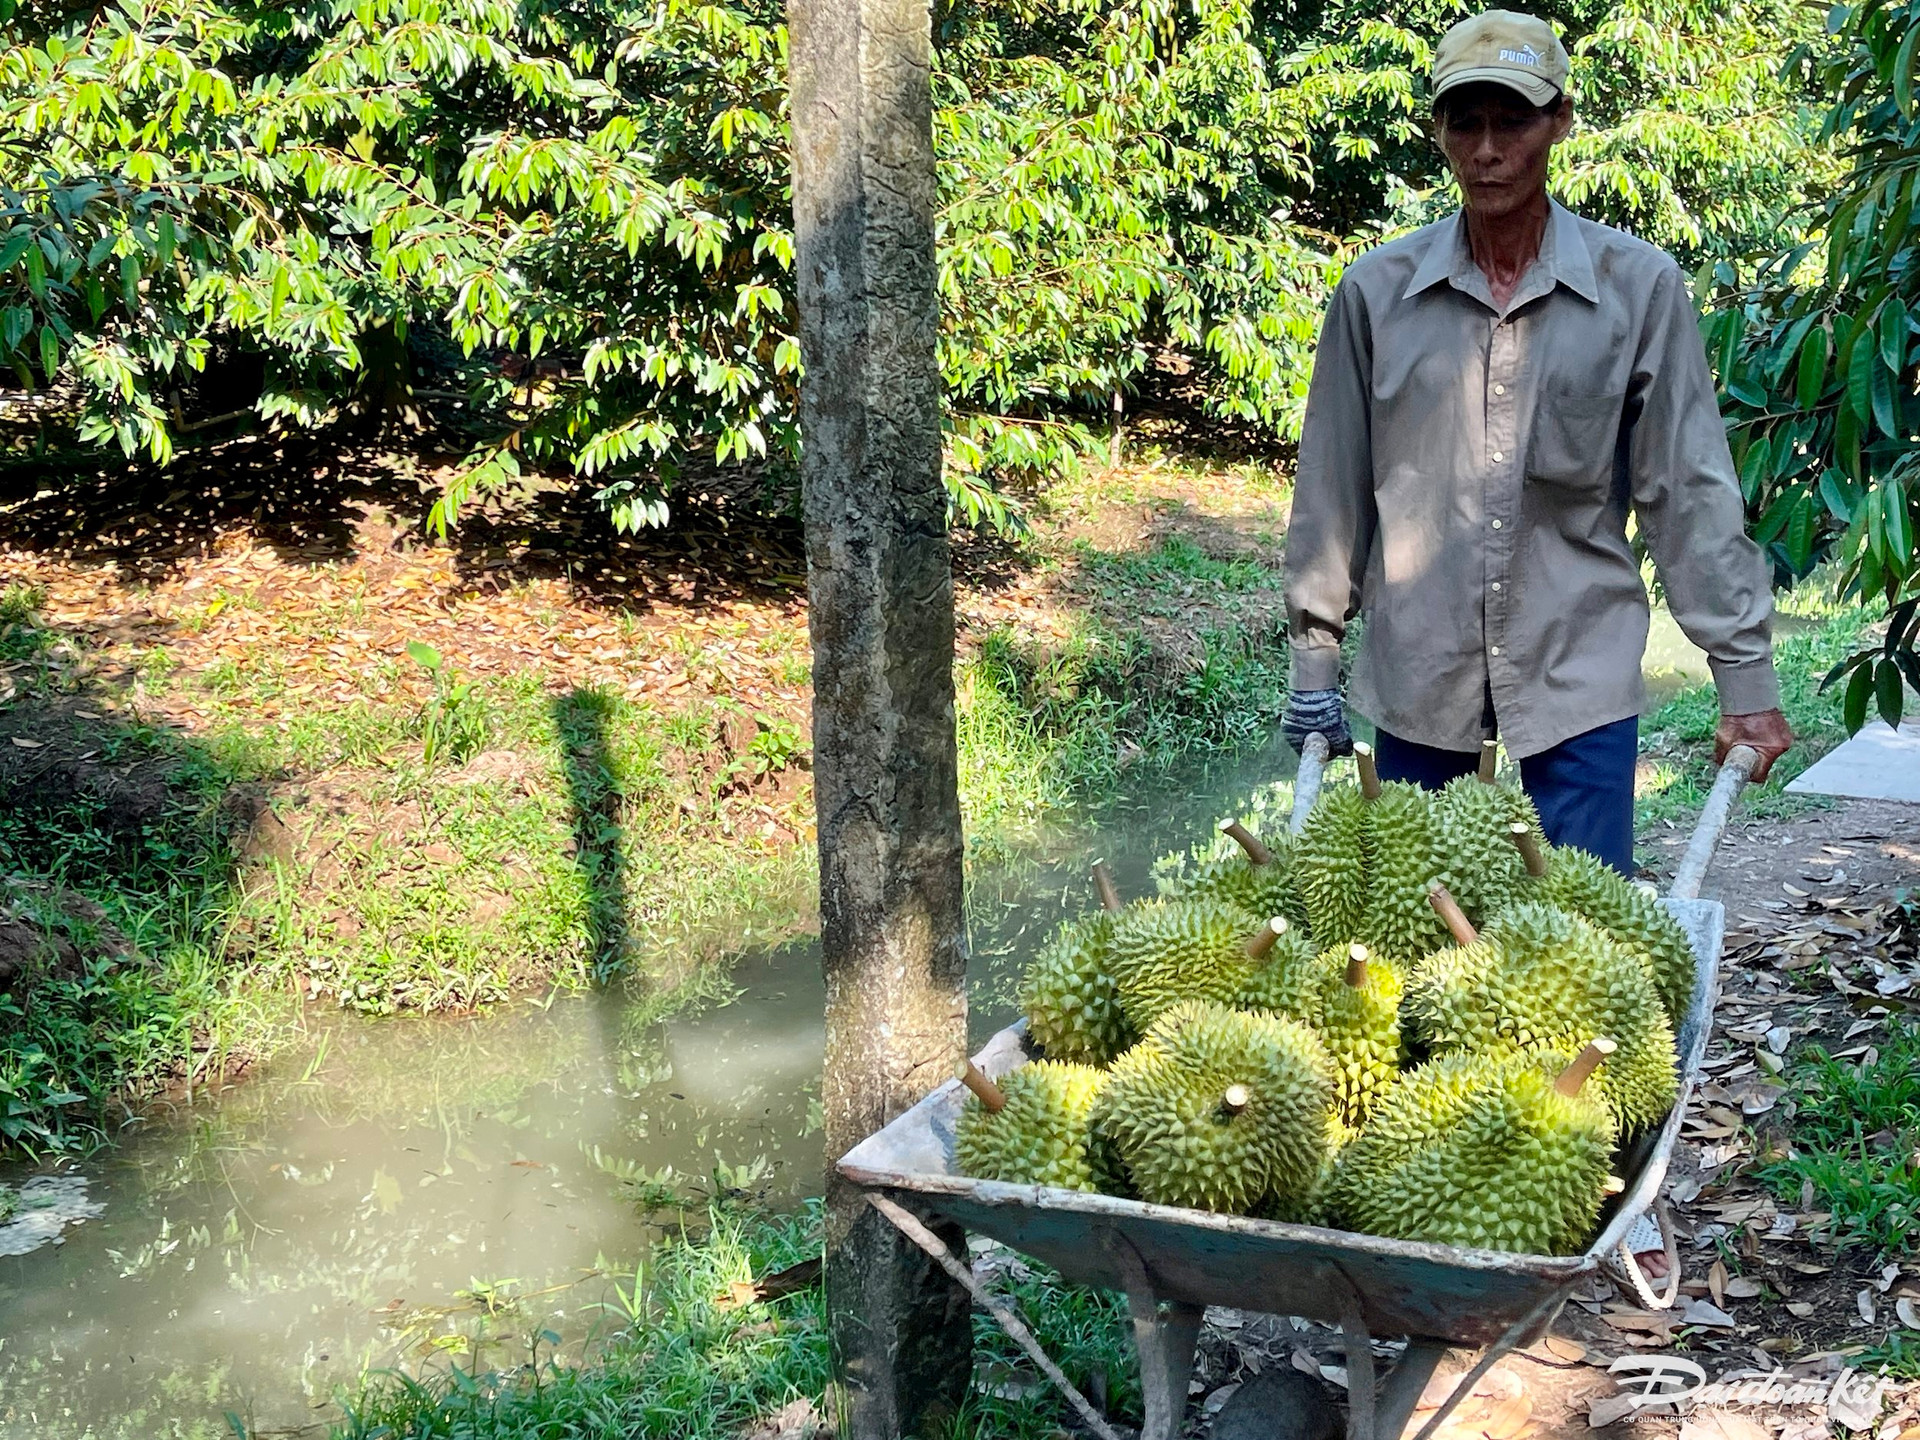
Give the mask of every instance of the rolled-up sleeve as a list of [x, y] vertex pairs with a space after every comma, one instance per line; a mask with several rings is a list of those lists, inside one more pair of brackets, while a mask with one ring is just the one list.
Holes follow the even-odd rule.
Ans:
[[1339, 683], [1340, 647], [1348, 620], [1359, 610], [1362, 582], [1376, 522], [1370, 416], [1371, 339], [1359, 290], [1343, 280], [1334, 293], [1321, 334], [1303, 427], [1286, 549], [1286, 594], [1292, 662], [1290, 685], [1305, 690], [1333, 688]]
[[1724, 714], [1742, 714], [1777, 708], [1780, 700], [1771, 640], [1772, 605], [1766, 560], [1745, 531], [1744, 506], [1693, 307], [1678, 267], [1668, 265], [1656, 282], [1633, 378], [1635, 415], [1628, 450], [1631, 494], [1640, 529], [1658, 569], [1673, 616], [1685, 634], [1707, 654]]

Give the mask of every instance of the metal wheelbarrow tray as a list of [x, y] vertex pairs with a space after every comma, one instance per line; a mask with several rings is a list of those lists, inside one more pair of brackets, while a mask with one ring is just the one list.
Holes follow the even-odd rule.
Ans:
[[[1152, 1204], [1104, 1195], [970, 1178], [954, 1171], [954, 1132], [967, 1092], [951, 1080], [842, 1157], [839, 1172], [869, 1191], [882, 1212], [901, 1225], [899, 1211], [949, 1220], [1047, 1263], [1069, 1281], [1126, 1291], [1133, 1311], [1148, 1413], [1141, 1440], [1168, 1440], [1179, 1430], [1202, 1309], [1210, 1304], [1339, 1324], [1349, 1349], [1350, 1437], [1397, 1439], [1431, 1371], [1450, 1347], [1486, 1347], [1476, 1373], [1514, 1347], [1540, 1338], [1572, 1290], [1614, 1255], [1659, 1194], [1710, 1035], [1724, 925], [1724, 907], [1692, 897], [1748, 768], [1739, 755], [1724, 768], [1666, 904], [1686, 931], [1697, 964], [1692, 1000], [1677, 1033], [1682, 1087], [1662, 1126], [1632, 1139], [1617, 1163], [1626, 1185], [1603, 1213], [1598, 1235], [1582, 1254], [1561, 1258], [1462, 1248]], [[998, 1032], [974, 1060], [990, 1076], [1000, 1076], [1028, 1061], [1024, 1022]], [[1410, 1348], [1375, 1402], [1369, 1341], [1372, 1335], [1409, 1336]], [[1436, 1428], [1450, 1404], [1423, 1431]]]

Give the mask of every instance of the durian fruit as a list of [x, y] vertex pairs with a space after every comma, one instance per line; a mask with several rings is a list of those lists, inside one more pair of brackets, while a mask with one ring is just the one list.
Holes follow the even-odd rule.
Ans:
[[[1446, 935], [1427, 900], [1428, 886], [1447, 869], [1436, 845], [1432, 796], [1418, 786], [1404, 782], [1368, 783], [1363, 778], [1362, 793], [1373, 792], [1365, 813], [1368, 832], [1368, 891], [1366, 908], [1359, 934], [1372, 950], [1390, 960], [1409, 963], [1445, 943]], [[1371, 754], [1363, 756], [1363, 777], [1371, 770]]]
[[1604, 1035], [1619, 1045], [1600, 1075], [1599, 1088], [1624, 1132], [1636, 1131], [1662, 1119], [1678, 1095], [1675, 1038], [1644, 958], [1575, 914], [1531, 902], [1504, 909], [1471, 943], [1434, 952], [1414, 968], [1404, 1011], [1406, 1026], [1437, 1055], [1451, 1051], [1551, 1050], [1571, 1052], [1593, 1035]]
[[[1453, 779], [1434, 799], [1432, 819], [1436, 851], [1442, 863], [1442, 878], [1459, 904], [1471, 915], [1483, 919], [1516, 895], [1527, 879], [1522, 858], [1510, 839], [1510, 828], [1515, 822], [1537, 827], [1539, 821], [1530, 800], [1519, 790], [1493, 782], [1491, 765], [1483, 764], [1480, 774]], [[1494, 742], [1488, 741], [1482, 757], [1491, 755]]]
[[1551, 846], [1543, 854], [1532, 830], [1520, 831], [1517, 822], [1510, 835], [1516, 843], [1524, 842], [1524, 859], [1537, 880], [1529, 896], [1581, 914], [1622, 943], [1646, 956], [1669, 1019], [1677, 1026], [1690, 1005], [1696, 974], [1695, 958], [1683, 929], [1656, 897], [1631, 882], [1587, 852], [1573, 847]]
[[1537, 1254], [1577, 1254], [1590, 1236], [1609, 1185], [1608, 1169], [1617, 1134], [1609, 1109], [1585, 1082], [1606, 1049], [1596, 1042], [1569, 1064], [1565, 1053], [1455, 1053], [1410, 1071], [1381, 1102], [1369, 1126], [1338, 1156], [1326, 1203], [1337, 1223], [1365, 1232], [1402, 1239]]
[[1265, 1201], [1280, 1206], [1306, 1201], [1314, 1192], [1327, 1152], [1333, 1078], [1325, 1051], [1311, 1030], [1297, 1022], [1205, 1002], [1184, 1002], [1162, 1014], [1139, 1045], [1116, 1060], [1095, 1113], [1096, 1132], [1112, 1141], [1142, 1199], [1154, 1203], [1242, 1213]]
[[1260, 959], [1235, 1002], [1239, 1009], [1265, 1010], [1281, 1017], [1311, 1021], [1320, 975], [1319, 958], [1311, 937], [1303, 928], [1289, 923], [1284, 916], [1276, 916], [1268, 926], [1275, 934], [1275, 942]]
[[1277, 938], [1263, 919], [1225, 901], [1202, 898], [1183, 898], [1133, 905], [1116, 920], [1109, 948], [1109, 963], [1123, 1015], [1136, 1031], [1144, 1032], [1165, 1010], [1184, 1000], [1207, 1000], [1229, 1005], [1241, 994], [1259, 959]]
[[996, 1085], [969, 1063], [963, 1067], [962, 1078], [974, 1093], [966, 1101], [956, 1125], [955, 1160], [961, 1173], [978, 1178], [1086, 1191], [1097, 1188], [1091, 1119], [1096, 1099], [1108, 1080], [1108, 1073], [1090, 1066], [1052, 1060], [1037, 1060], [1008, 1073]]
[[1094, 865], [1094, 879], [1105, 909], [1062, 924], [1035, 956], [1022, 980], [1020, 1000], [1029, 1022], [1029, 1034], [1052, 1059], [1103, 1066], [1137, 1040], [1137, 1034], [1125, 1018], [1109, 966], [1114, 917], [1124, 906], [1103, 863]]
[[1235, 904], [1255, 915], [1284, 915], [1291, 923], [1306, 924], [1305, 910], [1294, 883], [1291, 868], [1291, 838], [1284, 830], [1270, 842], [1256, 835], [1235, 819], [1221, 822], [1220, 831], [1235, 842], [1235, 849], [1205, 863], [1183, 893], [1189, 897], [1213, 898]]
[[1335, 1082], [1335, 1117], [1349, 1134], [1362, 1128], [1380, 1097], [1397, 1079], [1401, 1042], [1399, 1014], [1404, 985], [1400, 971], [1393, 964], [1373, 958], [1365, 945], [1357, 943], [1323, 953], [1316, 966], [1319, 972], [1310, 1018], [1332, 1062]]
[[1359, 935], [1368, 895], [1368, 840], [1367, 803], [1356, 785], [1344, 783], [1325, 786], [1292, 844], [1293, 877], [1311, 933], [1326, 940]]

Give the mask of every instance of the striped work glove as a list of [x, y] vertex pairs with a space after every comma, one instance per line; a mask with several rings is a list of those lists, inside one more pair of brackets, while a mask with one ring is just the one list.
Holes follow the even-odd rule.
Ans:
[[1317, 731], [1326, 737], [1332, 756], [1352, 754], [1353, 742], [1348, 728], [1340, 693], [1337, 689], [1308, 690], [1292, 690], [1281, 728], [1284, 739], [1296, 753], [1302, 752], [1307, 735]]

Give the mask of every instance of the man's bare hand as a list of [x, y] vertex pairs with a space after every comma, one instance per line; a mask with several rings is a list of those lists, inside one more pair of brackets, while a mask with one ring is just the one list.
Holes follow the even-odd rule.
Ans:
[[1773, 709], [1741, 715], [1722, 715], [1715, 734], [1714, 757], [1716, 765], [1722, 763], [1732, 748], [1742, 745], [1751, 746], [1760, 756], [1751, 776], [1753, 783], [1764, 782], [1774, 762], [1794, 744], [1794, 736], [1782, 711]]

